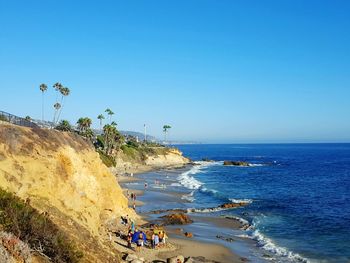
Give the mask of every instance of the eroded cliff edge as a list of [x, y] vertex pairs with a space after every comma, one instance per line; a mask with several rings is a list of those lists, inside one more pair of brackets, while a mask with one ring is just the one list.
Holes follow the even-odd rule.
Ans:
[[[10, 125], [0, 124], [0, 187], [27, 201], [38, 210], [48, 214], [53, 221], [77, 240], [82, 240], [84, 247], [91, 243], [91, 248], [85, 247], [86, 252], [83, 261], [90, 262], [104, 262], [115, 254], [109, 252], [105, 242], [108, 225], [118, 221], [121, 215], [127, 214], [131, 217], [138, 218], [132, 209], [128, 209], [127, 200], [117, 182], [115, 177], [103, 163], [91, 143], [76, 134], [43, 129], [33, 129]], [[100, 251], [105, 251], [106, 258], [99, 255], [94, 255], [93, 244]]]

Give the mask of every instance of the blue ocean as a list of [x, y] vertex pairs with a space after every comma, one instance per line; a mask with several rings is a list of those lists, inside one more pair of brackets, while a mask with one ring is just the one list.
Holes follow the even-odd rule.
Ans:
[[[185, 155], [195, 161], [201, 161], [204, 157], [215, 162], [201, 162], [190, 170], [182, 173], [178, 178], [181, 185], [193, 191], [187, 196], [195, 207], [214, 207], [225, 202], [246, 202], [248, 206], [224, 212], [248, 221], [254, 227], [246, 233], [259, 249], [279, 256], [281, 262], [350, 262], [350, 144], [262, 144], [202, 145], [176, 145]], [[234, 160], [247, 161], [253, 165], [247, 167], [223, 166], [223, 160]]]

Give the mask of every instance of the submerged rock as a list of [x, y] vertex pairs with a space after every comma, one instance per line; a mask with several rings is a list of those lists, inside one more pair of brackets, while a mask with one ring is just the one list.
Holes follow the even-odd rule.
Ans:
[[184, 235], [188, 238], [192, 238], [193, 236], [194, 235], [190, 232], [185, 232]]
[[242, 166], [246, 167], [250, 166], [250, 163], [243, 161], [224, 161], [224, 165], [227, 166]]
[[225, 203], [219, 206], [221, 208], [226, 209], [235, 208], [247, 205], [247, 203], [245, 202], [240, 202], [238, 203]]

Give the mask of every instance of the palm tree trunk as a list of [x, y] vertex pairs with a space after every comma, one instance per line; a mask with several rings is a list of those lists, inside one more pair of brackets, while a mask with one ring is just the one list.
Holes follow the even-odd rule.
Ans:
[[57, 113], [57, 109], [55, 109], [53, 120], [51, 127], [52, 129], [54, 127], [55, 123], [55, 121]]
[[59, 110], [56, 122], [58, 123], [62, 110], [63, 106], [63, 101], [64, 103], [63, 99], [64, 101], [64, 97], [62, 94], [61, 101], [61, 106]]
[[44, 92], [42, 92], [42, 122], [44, 122]]

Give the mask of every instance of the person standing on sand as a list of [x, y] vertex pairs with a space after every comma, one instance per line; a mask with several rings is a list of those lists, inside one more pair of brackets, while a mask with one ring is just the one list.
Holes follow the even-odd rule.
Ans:
[[168, 239], [168, 238], [165, 231], [163, 231], [163, 237], [162, 241], [165, 246], [166, 243], [166, 239]]
[[159, 238], [158, 234], [155, 234], [154, 240], [155, 248], [158, 247], [159, 243]]
[[132, 241], [132, 235], [131, 230], [128, 231], [127, 240], [127, 245], [129, 249], [132, 249], [132, 243], [131, 245]]
[[155, 249], [155, 235], [153, 231], [151, 238], [151, 244], [153, 249]]
[[145, 246], [144, 245], [144, 239], [143, 232], [140, 232], [137, 242], [137, 245], [138, 251], [141, 251], [141, 247]]
[[134, 233], [135, 231], [135, 224], [133, 220], [131, 222], [131, 232]]

